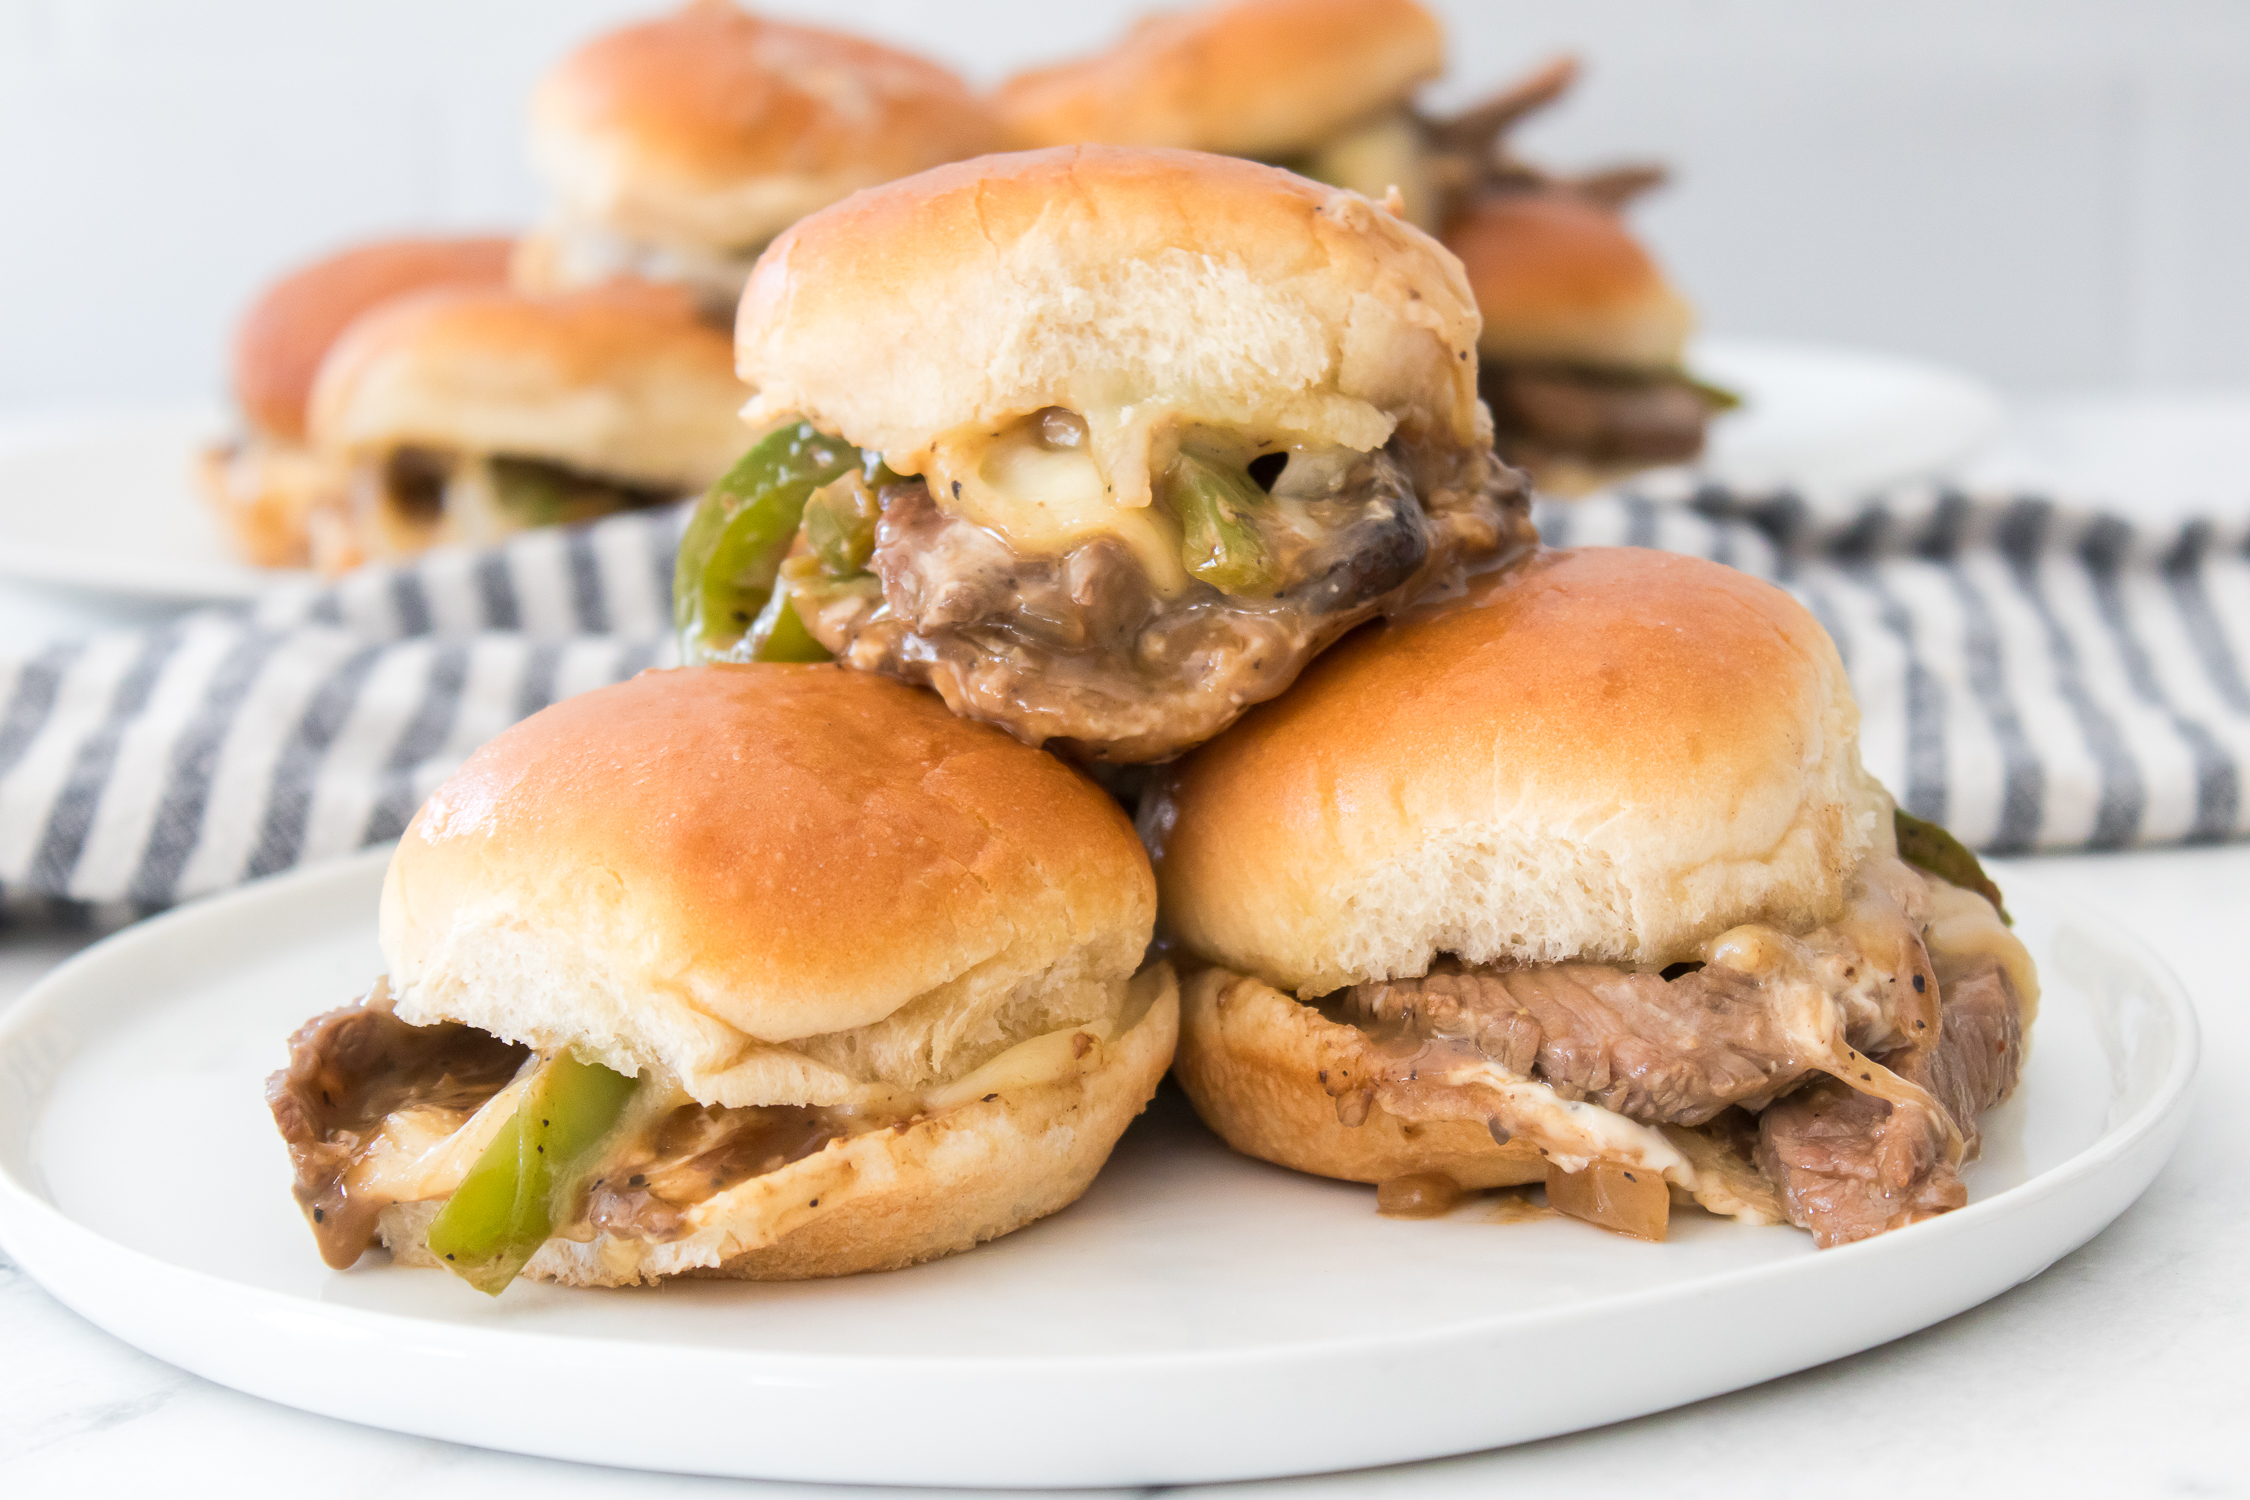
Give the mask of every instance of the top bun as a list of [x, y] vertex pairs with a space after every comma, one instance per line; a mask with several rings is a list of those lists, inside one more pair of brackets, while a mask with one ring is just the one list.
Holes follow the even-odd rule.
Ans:
[[1357, 982], [1421, 975], [1440, 953], [1474, 964], [1588, 961], [1659, 966], [1691, 955], [1701, 939], [1751, 920], [1803, 931], [1840, 913], [1847, 873], [1887, 838], [1889, 798], [1859, 765], [1856, 708], [1836, 650], [1815, 618], [1784, 591], [1712, 562], [1654, 551], [1603, 548], [1544, 553], [1524, 568], [1484, 578], [1463, 601], [1370, 629], [1317, 660], [1288, 695], [1254, 709], [1229, 733], [1185, 759], [1143, 803], [1143, 831], [1156, 855], [1167, 924], [1203, 957], [1311, 996]]
[[865, 186], [992, 148], [998, 129], [961, 79], [934, 63], [858, 37], [754, 17], [725, 0], [697, 0], [671, 15], [610, 33], [582, 47], [541, 82], [532, 107], [533, 154], [560, 197], [564, 214], [645, 239], [732, 248], [754, 247], [794, 220]]
[[324, 363], [312, 397], [311, 435], [322, 449], [347, 453], [406, 446], [534, 458], [653, 487], [701, 489], [721, 475], [747, 444], [736, 413], [744, 393], [733, 376], [727, 339], [697, 318], [691, 299], [674, 289], [617, 283], [577, 292], [535, 297], [502, 289], [436, 291], [396, 300], [356, 323]]
[[1091, 781], [996, 729], [954, 718], [936, 697], [884, 677], [834, 667], [761, 664], [657, 671], [553, 705], [489, 742], [428, 800], [404, 835], [384, 885], [380, 933], [401, 1015], [418, 1023], [451, 1018], [546, 1050], [566, 1046], [623, 1072], [659, 1068], [706, 1103], [849, 1103], [873, 1083], [915, 1087], [961, 1074], [1023, 1038], [1115, 1010], [1151, 936], [1155, 894], [1147, 862], [1121, 810]]
[[1545, 362], [1642, 369], [1678, 367], [1695, 321], [1691, 307], [1672, 287], [1617, 212], [1571, 191], [1502, 193], [1479, 204], [1446, 227], [1445, 242], [1463, 262], [1484, 320], [1479, 353], [1494, 361]]
[[886, 457], [900, 473], [925, 474], [942, 439], [973, 436], [1047, 406], [1066, 406], [1087, 418], [1097, 461], [1121, 505], [1147, 503], [1151, 438], [1169, 423], [1194, 421], [1297, 434], [1368, 452], [1400, 428], [1465, 444], [1488, 442], [1489, 420], [1475, 391], [1476, 310], [1458, 262], [1434, 240], [1361, 197], [1248, 161], [1180, 151], [1087, 146], [996, 156], [958, 163], [859, 194], [792, 227], [764, 255], [745, 289], [737, 325], [737, 368], [757, 394], [743, 415], [755, 424], [794, 415]]
[[506, 237], [450, 238], [407, 238], [359, 245], [300, 268], [272, 283], [249, 309], [238, 328], [233, 349], [233, 382], [237, 402], [250, 424], [267, 437], [299, 443], [305, 438], [308, 401], [321, 360], [348, 326], [371, 308], [404, 294], [437, 286], [499, 285], [506, 280], [512, 244]]
[[995, 92], [993, 103], [1015, 146], [1030, 147], [1085, 143], [1178, 147], [1271, 159], [1293, 155], [1404, 99], [1444, 69], [1444, 36], [1437, 19], [1413, 0], [1239, 0], [1145, 19], [1119, 45], [1095, 56], [1017, 75]]

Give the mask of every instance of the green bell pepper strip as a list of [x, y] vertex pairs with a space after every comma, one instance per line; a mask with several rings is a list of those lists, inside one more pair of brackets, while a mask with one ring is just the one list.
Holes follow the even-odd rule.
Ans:
[[848, 474], [816, 491], [808, 500], [803, 512], [802, 536], [830, 580], [844, 580], [865, 574], [875, 545], [880, 509], [875, 488], [862, 474]]
[[543, 466], [505, 458], [494, 458], [490, 464], [491, 480], [498, 503], [531, 527], [558, 524], [568, 518], [568, 499], [556, 474]]
[[1895, 823], [1900, 859], [1959, 887], [1976, 892], [1990, 901], [2005, 924], [2014, 925], [2005, 907], [2000, 889], [1987, 875], [1974, 853], [1943, 827], [1897, 809]]
[[577, 1212], [576, 1198], [597, 1161], [599, 1148], [615, 1127], [637, 1085], [636, 1079], [562, 1054], [541, 1066], [519, 1105], [430, 1224], [427, 1244], [449, 1269], [482, 1292], [496, 1296], [511, 1283], [552, 1232], [556, 1221]]
[[807, 422], [779, 429], [760, 441], [703, 497], [684, 534], [675, 570], [674, 613], [686, 663], [723, 659], [757, 619], [770, 598], [778, 567], [799, 527], [807, 498], [818, 488], [868, 463], [861, 449], [821, 434]]
[[788, 592], [776, 589], [743, 641], [749, 660], [767, 662], [817, 663], [832, 660], [831, 654], [805, 629]]
[[1182, 529], [1181, 561], [1192, 575], [1232, 596], [1271, 594], [1277, 585], [1270, 554], [1250, 515], [1267, 504], [1265, 494], [1246, 474], [1183, 450], [1167, 473], [1168, 498]]

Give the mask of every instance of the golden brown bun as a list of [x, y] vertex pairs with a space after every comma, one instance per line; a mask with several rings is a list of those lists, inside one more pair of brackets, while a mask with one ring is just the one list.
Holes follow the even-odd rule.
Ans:
[[533, 99], [533, 153], [559, 195], [562, 214], [641, 238], [729, 248], [753, 247], [804, 214], [867, 186], [993, 148], [999, 136], [990, 116], [959, 79], [934, 63], [852, 35], [754, 17], [721, 0], [701, 0], [662, 18], [612, 32], [581, 48], [545, 79]]
[[1293, 155], [1386, 108], [1396, 106], [1444, 69], [1444, 36], [1437, 19], [1413, 0], [1240, 0], [1146, 18], [1117, 46], [1094, 56], [1021, 74], [1003, 84], [992, 99], [1014, 145], [1026, 148], [1084, 143], [1176, 147], [1271, 159]]
[[1465, 265], [1483, 320], [1479, 351], [1486, 360], [1575, 364], [1628, 368], [1677, 368], [1694, 322], [1692, 309], [1668, 282], [1617, 212], [1574, 193], [1559, 190], [1503, 194], [1486, 200], [1447, 226], [1443, 239]]
[[[965, 1250], [1063, 1208], [1081, 1196], [1132, 1119], [1148, 1104], [1172, 1057], [1178, 1025], [1178, 988], [1168, 967], [1158, 964], [1136, 981], [1135, 1005], [1120, 1033], [1103, 1038], [1084, 1031], [1085, 1049], [1054, 1075], [949, 1109], [904, 1127], [862, 1133], [730, 1190], [700, 1208], [696, 1231], [670, 1243], [600, 1234], [588, 1243], [553, 1238], [531, 1261], [526, 1275], [576, 1285], [619, 1285], [671, 1275], [758, 1280], [792, 1280], [898, 1268]], [[394, 1207], [382, 1216], [382, 1238], [405, 1264], [436, 1265], [424, 1243], [439, 1202]]]
[[394, 301], [355, 324], [324, 363], [313, 395], [311, 423], [314, 446], [335, 454], [369, 453], [405, 446], [533, 458], [651, 487], [704, 488], [726, 470], [747, 444], [736, 414], [744, 393], [732, 374], [728, 341], [697, 318], [691, 299], [673, 289], [617, 283], [577, 292], [535, 297], [502, 289], [436, 291]]
[[1653, 550], [1594, 548], [1540, 554], [1524, 567], [1478, 581], [1464, 600], [1365, 631], [1319, 659], [1288, 695], [1252, 710], [1232, 731], [1188, 757], [1142, 801], [1169, 926], [1198, 955], [1305, 995], [1425, 971], [1438, 953], [1480, 963], [1588, 961], [1659, 965], [1690, 955], [1701, 939], [1750, 920], [1806, 931], [1840, 912], [1846, 874], [1875, 847], [1890, 802], [1859, 764], [1857, 711], [1838, 654], [1815, 618], [1782, 590], [1715, 563]]
[[439, 286], [492, 286], [505, 281], [512, 242], [504, 237], [399, 239], [356, 246], [293, 271], [268, 287], [244, 316], [237, 329], [233, 351], [233, 383], [237, 401], [248, 422], [261, 434], [294, 442], [305, 438], [307, 403], [320, 363], [344, 329], [369, 310], [400, 295]]
[[656, 671], [552, 706], [488, 743], [428, 800], [406, 832], [385, 883], [380, 929], [401, 1016], [418, 1024], [449, 1018], [548, 1050], [565, 1046], [623, 1072], [665, 1070], [701, 1101], [730, 1105], [850, 1103], [955, 1077], [1028, 1036], [1115, 1015], [1152, 932], [1155, 890], [1145, 856], [1118, 806], [1085, 777], [995, 729], [954, 718], [934, 695], [843, 667], [766, 665]]
[[1441, 1173], [1465, 1188], [1478, 1189], [1544, 1181], [1547, 1163], [1537, 1148], [1522, 1138], [1500, 1146], [1482, 1124], [1466, 1120], [1406, 1121], [1371, 1102], [1361, 1124], [1344, 1125], [1328, 1084], [1347, 1094], [1346, 1080], [1372, 1077], [1380, 1070], [1365, 1032], [1339, 1024], [1258, 980], [1215, 968], [1194, 973], [1183, 985], [1176, 1074], [1202, 1120], [1234, 1149], [1246, 1155], [1316, 1175], [1372, 1184], [1416, 1173]]
[[1146, 503], [1151, 437], [1182, 419], [1305, 434], [1366, 452], [1401, 426], [1470, 446], [1488, 442], [1489, 423], [1475, 389], [1475, 307], [1457, 262], [1434, 240], [1361, 198], [1252, 162], [1187, 152], [1089, 146], [996, 156], [950, 165], [864, 193], [793, 226], [764, 255], [744, 292], [737, 327], [738, 370], [758, 393], [744, 414], [753, 424], [794, 413], [859, 445], [884, 451], [900, 473], [925, 473], [937, 439], [980, 432], [1052, 404], [1086, 414], [1096, 457], [1122, 505]]

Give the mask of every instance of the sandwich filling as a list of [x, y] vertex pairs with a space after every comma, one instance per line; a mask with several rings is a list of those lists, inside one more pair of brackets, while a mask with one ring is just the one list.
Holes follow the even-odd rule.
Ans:
[[[1341, 127], [1324, 138], [1270, 163], [1381, 202], [1395, 189], [1401, 215], [1432, 234], [1480, 192], [1529, 180], [1547, 182], [1548, 176], [1512, 155], [1505, 138], [1518, 123], [1564, 95], [1576, 78], [1576, 62], [1565, 57], [1550, 62], [1493, 95], [1453, 115], [1435, 118], [1404, 101]], [[1599, 192], [1613, 183], [1646, 185], [1648, 168], [1624, 168], [1598, 174], [1589, 182]]]
[[1735, 396], [1675, 368], [1633, 368], [1501, 361], [1481, 364], [1478, 387], [1493, 415], [1497, 445], [1512, 461], [1540, 471], [1566, 461], [1597, 467], [1636, 467], [1690, 461], [1701, 453], [1709, 419], [1739, 404]]
[[1068, 1076], [1145, 1016], [1169, 978], [1159, 969], [1115, 990], [1109, 1013], [1007, 1045], [955, 1077], [913, 1088], [870, 1088], [843, 1105], [726, 1105], [696, 1099], [677, 1079], [649, 1069], [633, 1079], [562, 1053], [544, 1053], [460, 1022], [409, 1023], [383, 980], [354, 1004], [312, 1019], [291, 1038], [289, 1065], [268, 1080], [267, 1100], [291, 1154], [296, 1195], [328, 1265], [344, 1269], [380, 1241], [395, 1251], [436, 1257], [483, 1290], [497, 1292], [557, 1240], [594, 1265], [597, 1281], [639, 1280], [658, 1259], [670, 1270], [712, 1267], [759, 1240], [757, 1190], [774, 1174], [860, 1136], [900, 1130]]
[[[784, 431], [710, 496], [683, 546], [678, 601], [688, 659], [829, 656], [937, 689], [956, 712], [1000, 725], [1031, 744], [1057, 741], [1090, 760], [1164, 760], [1222, 730], [1243, 709], [1283, 691], [1310, 658], [1346, 630], [1500, 564], [1535, 543], [1520, 478], [1486, 451], [1399, 436], [1372, 452], [1199, 428], [1179, 433], [1156, 479], [1153, 504], [1126, 507], [1115, 502], [1088, 443], [1086, 420], [1063, 408], [1045, 408], [993, 435], [942, 481], [900, 475], [805, 428]], [[756, 498], [725, 493], [740, 475], [758, 496], [814, 480], [792, 499], [796, 525], [755, 527], [763, 560], [726, 536], [753, 530]], [[780, 451], [834, 450], [828, 464], [787, 466]]]
[[1855, 870], [1842, 916], [1803, 935], [1753, 923], [1710, 937], [1697, 958], [1654, 971], [1585, 962], [1519, 967], [1442, 962], [1425, 976], [1357, 985], [1314, 1001], [1326, 1018], [1366, 1037], [1362, 1067], [1334, 1070], [1322, 1080], [1346, 1125], [1364, 1120], [1373, 1105], [1406, 1120], [1480, 1120], [1501, 1143], [1520, 1137], [1539, 1148], [1561, 1207], [1585, 1200], [1596, 1183], [1605, 1208], [1586, 1215], [1626, 1231], [1661, 1237], [1669, 1185], [1713, 1211], [1755, 1221], [1786, 1217], [1825, 1247], [1868, 1237], [1961, 1206], [1967, 1195], [1957, 1171], [1980, 1150], [1979, 1116], [2014, 1091], [2038, 991], [2031, 961], [1987, 898], [1884, 854]]
[[587, 521], [626, 511], [670, 504], [683, 498], [679, 489], [614, 476], [595, 474], [543, 459], [513, 455], [462, 453], [422, 447], [402, 447], [358, 461], [349, 472], [346, 492], [350, 534], [363, 558], [379, 559], [411, 555], [440, 544], [490, 545], [524, 530]]

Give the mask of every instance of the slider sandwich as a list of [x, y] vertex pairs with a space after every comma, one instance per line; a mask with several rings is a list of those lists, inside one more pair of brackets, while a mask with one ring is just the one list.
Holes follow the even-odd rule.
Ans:
[[1475, 584], [1464, 599], [1363, 632], [1313, 665], [1293, 691], [1160, 775], [1140, 805], [1169, 933], [1204, 968], [1185, 979], [1178, 1075], [1203, 1119], [1240, 1152], [1310, 1173], [1379, 1184], [1379, 1203], [1403, 1211], [1444, 1209], [1465, 1189], [1544, 1181], [1552, 1206], [1626, 1234], [1662, 1239], [1675, 1202], [1758, 1224], [1787, 1219], [1830, 1247], [1961, 1207], [1984, 1113], [2014, 1090], [2038, 993], [2036, 973], [1975, 859], [1939, 829], [1901, 814], [1859, 764], [1856, 710], [1837, 653], [1815, 620], [1784, 592], [1712, 563], [1646, 550], [1554, 551]]
[[1493, 192], [1450, 222], [1443, 238], [1465, 266], [1483, 320], [1479, 340], [1480, 388], [1491, 410], [1501, 452], [1532, 475], [1543, 492], [1579, 495], [1642, 467], [1693, 460], [1701, 452], [1709, 419], [1738, 403], [1734, 396], [1689, 374], [1684, 355], [1694, 312], [1632, 233], [1616, 202], [1560, 182], [1546, 182]]
[[1432, 239], [1362, 197], [1247, 161], [1187, 152], [1086, 146], [983, 158], [873, 189], [799, 223], [774, 243], [747, 284], [737, 326], [737, 369], [756, 393], [744, 416], [768, 433], [705, 500], [683, 541], [675, 600], [688, 659], [834, 658], [936, 688], [955, 711], [1094, 762], [1149, 762], [1179, 754], [1287, 687], [1306, 661], [1350, 628], [1525, 551], [1532, 541], [1519, 477], [1495, 459], [1475, 377], [1476, 314], [1458, 263]]
[[[1411, 222], [1433, 233], [1486, 186], [1539, 174], [1505, 150], [1504, 135], [1516, 122], [1562, 95], [1576, 76], [1576, 63], [1563, 57], [1458, 114], [1438, 117], [1419, 108], [1415, 95], [1445, 69], [1445, 37], [1439, 21], [1414, 0], [1234, 0], [1147, 17], [1106, 52], [1018, 74], [996, 89], [991, 102], [1013, 145], [1025, 148], [1090, 143], [1195, 149], [1262, 160], [1381, 201], [1395, 189], [1399, 209]], [[1648, 168], [1608, 171], [1591, 180], [1603, 186], [1646, 184]]]
[[339, 503], [314, 527], [314, 560], [330, 572], [443, 544], [488, 545], [521, 530], [673, 502], [709, 486], [739, 452], [741, 387], [732, 374], [729, 341], [698, 318], [688, 297], [674, 288], [620, 282], [583, 291], [534, 296], [502, 288], [441, 290], [395, 301], [356, 323], [323, 363], [311, 402], [311, 444], [341, 476]]
[[576, 52], [544, 80], [535, 94], [531, 120], [534, 159], [556, 196], [549, 221], [523, 241], [516, 276], [530, 290], [557, 290], [626, 276], [681, 285], [722, 326], [731, 316], [743, 281], [763, 246], [787, 224], [858, 189], [994, 148], [998, 133], [988, 113], [957, 76], [927, 60], [845, 33], [757, 18], [725, 0], [696, 0], [675, 13], [603, 36]]
[[1430, 124], [1411, 107], [1414, 93], [1445, 70], [1445, 37], [1439, 21], [1414, 0], [1234, 0], [1230, 3], [1150, 15], [1106, 52], [1018, 74], [995, 91], [992, 103], [1014, 145], [1025, 148], [1087, 143], [1185, 148], [1263, 160], [1380, 200], [1395, 185], [1408, 218], [1433, 232], [1441, 221], [1443, 177], [1430, 160]]
[[484, 746], [424, 805], [397, 848], [384, 885], [379, 929], [388, 972], [360, 1002], [305, 1024], [267, 1094], [295, 1167], [295, 1191], [328, 1264], [346, 1268], [379, 1240], [398, 1262], [446, 1268], [493, 1294], [519, 1275], [577, 1285], [625, 1285], [679, 1275], [791, 1280], [898, 1267], [967, 1249], [1074, 1202], [1157, 1086], [1173, 1052], [1178, 992], [1166, 965], [1141, 966], [1155, 907], [1147, 860], [1115, 804], [1076, 772], [902, 684], [834, 667], [764, 664], [658, 671], [551, 706]]
[[369, 310], [405, 294], [441, 286], [498, 286], [505, 281], [512, 243], [504, 238], [395, 239], [356, 246], [293, 271], [268, 287], [241, 320], [233, 345], [232, 385], [243, 428], [240, 436], [206, 449], [198, 468], [199, 485], [241, 556], [259, 566], [302, 566], [311, 560], [312, 515], [333, 504], [340, 476], [307, 442], [307, 405], [320, 362], [349, 325]]

